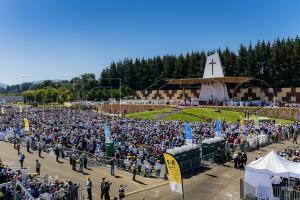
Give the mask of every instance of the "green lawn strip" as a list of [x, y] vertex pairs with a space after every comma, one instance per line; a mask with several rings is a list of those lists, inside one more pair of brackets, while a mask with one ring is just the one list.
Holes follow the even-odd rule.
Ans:
[[222, 110], [220, 111], [222, 112], [218, 112], [218, 109], [208, 108], [189, 108], [181, 110], [186, 113], [195, 114], [202, 118], [206, 119], [210, 119], [215, 120], [219, 118], [220, 120], [224, 120], [230, 122], [234, 122], [240, 119], [241, 119], [242, 115], [241, 113], [232, 111]]
[[165, 108], [163, 109], [148, 111], [139, 112], [135, 113], [127, 114], [126, 117], [137, 119], [154, 119], [160, 115], [165, 113], [168, 112], [172, 111], [172, 108]]
[[[211, 119], [215, 121], [218, 117], [222, 122], [224, 120], [228, 122], [235, 122], [240, 119], [244, 117], [244, 113], [232, 111], [223, 110], [219, 113], [217, 109], [209, 108], [185, 108], [187, 109], [182, 109], [179, 113], [173, 114], [163, 119], [166, 120], [172, 120], [193, 121], [198, 121], [202, 122], [207, 121]], [[267, 118], [272, 120], [275, 119], [277, 124], [285, 124], [290, 123], [293, 121], [283, 119], [273, 118], [262, 116], [251, 115], [251, 119], [254, 119], [255, 123], [258, 123], [259, 119], [262, 118]]]
[[204, 121], [204, 120], [198, 117], [191, 115], [180, 112], [179, 113], [173, 114], [168, 116], [162, 119], [167, 121], [176, 120], [180, 120], [186, 122], [200, 122]]

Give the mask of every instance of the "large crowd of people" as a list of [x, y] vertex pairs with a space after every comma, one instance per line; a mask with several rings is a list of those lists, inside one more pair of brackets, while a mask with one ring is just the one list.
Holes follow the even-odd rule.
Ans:
[[296, 162], [300, 162], [300, 148], [298, 147], [287, 147], [289, 148], [285, 148], [280, 151], [279, 152], [278, 154], [284, 158], [291, 161]]
[[[87, 162], [88, 158], [95, 158], [101, 163], [109, 163], [111, 166], [111, 174], [114, 175], [114, 167], [126, 162], [126, 169], [134, 174], [133, 181], [136, 174], [148, 175], [153, 168], [156, 176], [160, 176], [162, 169], [160, 165], [164, 163], [163, 154], [166, 150], [181, 146], [185, 144], [185, 133], [182, 121], [170, 121], [152, 120], [132, 119], [116, 116], [112, 116], [99, 113], [93, 110], [87, 110], [67, 108], [35, 108], [29, 107], [22, 110], [11, 108], [7, 108], [4, 113], [0, 115], [0, 134], [4, 135], [6, 139], [14, 143], [14, 147], [18, 152], [21, 167], [25, 159], [24, 154], [20, 152], [20, 144], [27, 147], [27, 151], [38, 150], [40, 158], [43, 151], [53, 150], [56, 155], [57, 162], [60, 157], [69, 157], [70, 165], [72, 165], [72, 169], [77, 170], [75, 165], [79, 162], [78, 171], [83, 173], [83, 169], [87, 167]], [[206, 122], [193, 122], [189, 123], [193, 134], [193, 143], [200, 145], [204, 140], [216, 137], [223, 137], [225, 140], [225, 154], [226, 160], [230, 160], [231, 154], [237, 154], [233, 156], [236, 168], [242, 169], [247, 162], [247, 157], [246, 152], [251, 149], [258, 149], [261, 145], [282, 140], [287, 140], [291, 138], [297, 143], [298, 123], [283, 125], [279, 125], [274, 122], [263, 122], [258, 125], [251, 122], [221, 122], [221, 131], [216, 131], [216, 125], [215, 121], [211, 120]], [[61, 191], [69, 191], [75, 183], [54, 181], [49, 184], [45, 184], [40, 182], [36, 183], [37, 176], [32, 177], [28, 175], [24, 184], [34, 196], [49, 195], [59, 195]], [[109, 141], [113, 142], [115, 150], [113, 155], [107, 156], [106, 148], [108, 137], [109, 133]], [[24, 127], [24, 118], [28, 119], [29, 125], [28, 129]], [[3, 189], [2, 192], [9, 196], [8, 190]], [[298, 155], [296, 150], [288, 156]], [[222, 158], [220, 149], [217, 158]], [[91, 186], [87, 183], [87, 190]], [[8, 170], [1, 170], [6, 173]]]
[[[5, 165], [0, 161], [0, 185], [14, 181], [16, 185], [16, 199], [30, 199], [31, 196], [35, 199], [48, 200], [50, 199], [55, 200], [73, 200], [78, 199], [79, 191], [79, 186], [77, 183], [67, 180], [61, 180], [57, 178], [53, 178], [46, 173], [46, 174], [42, 176], [36, 173], [31, 173], [25, 168], [21, 168], [9, 167]], [[0, 189], [0, 199], [13, 199], [14, 191], [13, 184], [3, 185]]]
[[[0, 116], [0, 132], [6, 132], [15, 139], [14, 142], [19, 140], [28, 147], [45, 151], [52, 146], [57, 156], [67, 156], [67, 152], [62, 151], [62, 149], [74, 150], [84, 152], [88, 155], [96, 155], [101, 160], [105, 155], [106, 148], [104, 128], [108, 127], [111, 133], [110, 139], [114, 142], [116, 159], [126, 159], [129, 163], [134, 159], [140, 158], [143, 163], [146, 160], [153, 165], [159, 160], [163, 161], [163, 154], [166, 150], [181, 146], [185, 143], [185, 135], [183, 126], [183, 122], [177, 121], [144, 120], [134, 119], [104, 115], [90, 110], [70, 109], [51, 109], [27, 108], [22, 112], [12, 109], [5, 111], [5, 114]], [[259, 140], [258, 136], [263, 135], [268, 136], [268, 140], [272, 139], [272, 141], [294, 137], [298, 129], [297, 123], [286, 125], [277, 125], [274, 123], [262, 123], [258, 126], [251, 123], [241, 126], [240, 122], [228, 123], [224, 121], [222, 124], [222, 131], [217, 135], [225, 138], [229, 143], [231, 150], [235, 150], [237, 146], [243, 145], [243, 149], [253, 145], [256, 148], [259, 144]], [[193, 143], [200, 144], [206, 138], [212, 138], [216, 136], [214, 120], [209, 122], [195, 122], [189, 123], [193, 132]], [[29, 131], [24, 131], [24, 118], [28, 119], [30, 126]], [[86, 155], [82, 154], [82, 162], [86, 166]], [[69, 156], [73, 155], [69, 153]]]

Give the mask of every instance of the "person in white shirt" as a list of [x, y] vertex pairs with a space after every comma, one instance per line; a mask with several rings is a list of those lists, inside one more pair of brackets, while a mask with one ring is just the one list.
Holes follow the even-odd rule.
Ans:
[[282, 179], [278, 176], [272, 176], [271, 178], [271, 182], [273, 190], [273, 193], [274, 197], [279, 197], [280, 195], [280, 184], [282, 181]]

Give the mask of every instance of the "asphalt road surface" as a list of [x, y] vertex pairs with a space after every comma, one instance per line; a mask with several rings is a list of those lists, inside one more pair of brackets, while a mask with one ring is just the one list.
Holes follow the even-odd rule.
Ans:
[[[126, 190], [126, 200], [178, 200], [183, 198], [181, 194], [171, 192], [169, 188], [168, 182], [160, 179], [148, 178], [137, 176], [138, 182], [132, 182], [132, 174], [122, 171], [116, 171], [115, 173], [117, 177], [110, 176], [110, 169], [105, 167], [96, 167], [89, 170], [85, 170], [86, 174], [72, 171], [68, 160], [59, 159], [64, 163], [57, 163], [54, 156], [49, 154], [43, 154], [44, 158], [40, 160], [38, 157], [37, 151], [31, 154], [27, 153], [25, 148], [21, 148], [21, 150], [26, 156], [24, 165], [30, 167], [32, 172], [35, 172], [35, 159], [39, 159], [42, 164], [41, 170], [41, 174], [47, 172], [51, 176], [57, 176], [60, 178], [73, 180], [81, 184], [84, 192], [86, 194], [85, 184], [87, 176], [90, 176], [93, 182], [93, 199], [100, 199], [100, 189], [99, 191], [101, 177], [106, 177], [106, 179], [112, 182], [111, 197], [118, 195], [118, 189], [120, 184], [124, 184], [128, 186]], [[184, 190], [185, 200], [231, 200], [240, 199], [240, 179], [245, 173], [241, 170], [235, 169], [232, 162], [229, 162], [224, 165], [212, 165], [206, 168], [201, 169], [184, 177], [183, 181], [184, 185]], [[1, 142], [0, 145], [0, 156], [4, 162], [11, 165], [14, 161], [19, 167], [17, 152], [13, 149], [13, 145]], [[276, 143], [260, 149], [259, 151], [249, 152], [248, 155], [248, 163], [255, 159], [259, 152], [265, 154], [273, 150], [279, 150], [293, 144], [290, 142], [285, 142], [281, 143]]]
[[[42, 153], [43, 158], [38, 158], [38, 152], [36, 151], [32, 153], [27, 153], [26, 148], [21, 147], [21, 152], [25, 154], [25, 158], [24, 167], [29, 167], [31, 172], [35, 172], [35, 160], [39, 159], [41, 166], [41, 175], [47, 172], [49, 176], [53, 177], [57, 176], [62, 179], [73, 180], [81, 185], [86, 198], [87, 195], [85, 186], [88, 175], [92, 179], [93, 187], [93, 199], [100, 199], [100, 182], [102, 177], [106, 177], [106, 180], [112, 181], [111, 190], [111, 197], [118, 195], [118, 191], [120, 184], [127, 185], [126, 192], [132, 192], [162, 184], [167, 182], [161, 179], [149, 178], [145, 178], [141, 176], [136, 176], [137, 182], [132, 181], [132, 174], [124, 171], [115, 170], [115, 177], [110, 175], [110, 168], [104, 167], [94, 167], [88, 170], [84, 169], [85, 175], [79, 172], [73, 171], [71, 165], [69, 165], [69, 160], [65, 160], [61, 158], [58, 160], [62, 163], [56, 163], [56, 157], [50, 154]], [[3, 162], [9, 165], [15, 164], [16, 166], [20, 167], [18, 160], [17, 151], [13, 148], [13, 144], [6, 143], [4, 142], [0, 142], [0, 156]], [[77, 167], [78, 170], [78, 164]]]

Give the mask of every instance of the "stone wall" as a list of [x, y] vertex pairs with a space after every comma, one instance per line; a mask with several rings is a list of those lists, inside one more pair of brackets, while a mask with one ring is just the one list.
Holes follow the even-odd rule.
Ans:
[[[213, 106], [214, 108], [218, 108], [223, 110], [227, 110], [239, 112], [249, 112], [252, 114], [274, 118], [287, 119], [287, 120], [298, 121], [300, 120], [300, 109], [296, 108], [280, 107], [276, 108], [266, 107], [248, 107], [228, 106]], [[212, 106], [207, 106], [210, 107]]]
[[[295, 88], [241, 88], [235, 89], [237, 90], [231, 89], [229, 91], [229, 97], [238, 100], [244, 100], [242, 101], [252, 100], [273, 101], [294, 102], [300, 103], [300, 87]], [[175, 100], [179, 100], [184, 98], [189, 99], [199, 99], [200, 89], [185, 89], [183, 94], [183, 90], [152, 90], [136, 91], [136, 95], [137, 99], [163, 99], [168, 100], [172, 99]]]
[[101, 111], [105, 113], [116, 114], [120, 114], [120, 115], [132, 113], [146, 111], [159, 109], [167, 107], [168, 106], [166, 106], [143, 104], [105, 104], [103, 105], [97, 106], [99, 112], [100, 111]]

